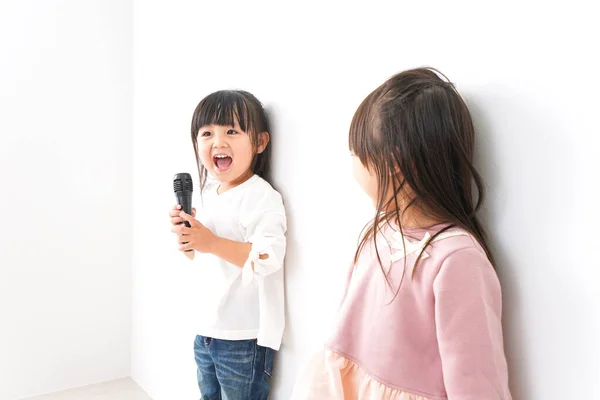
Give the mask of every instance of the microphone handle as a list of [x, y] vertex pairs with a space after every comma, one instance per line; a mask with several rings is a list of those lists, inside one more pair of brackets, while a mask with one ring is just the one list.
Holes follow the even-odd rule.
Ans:
[[[178, 204], [181, 205], [182, 209], [186, 214], [191, 215], [192, 215], [192, 194], [190, 193], [179, 193], [176, 195]], [[188, 227], [192, 226], [186, 221], [182, 222]], [[186, 252], [189, 252], [194, 250], [189, 249], [191, 250], [186, 250]]]

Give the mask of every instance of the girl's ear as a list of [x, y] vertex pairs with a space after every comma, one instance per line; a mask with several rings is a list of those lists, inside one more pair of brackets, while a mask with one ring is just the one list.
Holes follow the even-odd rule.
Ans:
[[266, 148], [270, 140], [270, 136], [268, 132], [267, 133], [266, 131], [259, 134], [259, 144], [258, 148], [257, 153], [258, 154], [262, 153]]

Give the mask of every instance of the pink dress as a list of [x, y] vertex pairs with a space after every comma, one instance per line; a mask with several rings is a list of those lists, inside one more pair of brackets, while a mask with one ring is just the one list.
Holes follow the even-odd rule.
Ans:
[[413, 265], [426, 240], [438, 230], [439, 226], [430, 230], [405, 230], [405, 237], [390, 228], [377, 239], [379, 251], [385, 270], [389, 272], [387, 283], [376, 257], [373, 245], [365, 249], [358, 262], [349, 272], [345, 295], [340, 308], [334, 330], [323, 351], [316, 355], [297, 382], [292, 399], [297, 400], [308, 399], [471, 400], [511, 399], [501, 325], [501, 290], [497, 276], [484, 251], [472, 236], [461, 230], [445, 232], [426, 248], [413, 280]]

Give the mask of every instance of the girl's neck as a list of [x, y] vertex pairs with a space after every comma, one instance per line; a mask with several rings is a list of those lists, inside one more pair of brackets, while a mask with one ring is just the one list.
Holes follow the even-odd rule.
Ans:
[[[416, 203], [407, 208], [407, 206], [410, 202], [405, 199], [398, 199], [398, 205], [400, 209], [400, 221], [394, 220], [395, 225], [400, 223], [402, 228], [410, 229], [427, 228], [445, 222], [430, 215], [432, 214], [423, 211]], [[391, 203], [387, 211], [395, 211], [395, 204]]]
[[254, 176], [254, 174], [251, 169], [247, 171], [247, 172], [241, 175], [241, 176], [234, 180], [229, 182], [220, 182], [220, 184], [218, 188], [217, 189], [217, 194], [222, 194], [244, 183]]
[[425, 228], [433, 226], [442, 223], [442, 221], [428, 216], [422, 213], [411, 213], [410, 209], [405, 212], [401, 214], [401, 224], [402, 228], [412, 229]]

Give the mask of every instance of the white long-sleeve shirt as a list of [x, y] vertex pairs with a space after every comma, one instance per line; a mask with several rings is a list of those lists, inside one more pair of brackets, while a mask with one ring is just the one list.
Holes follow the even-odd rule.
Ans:
[[[197, 333], [203, 336], [227, 340], [239, 340], [256, 339], [259, 345], [279, 350], [285, 325], [284, 304], [284, 276], [283, 267], [286, 245], [285, 235], [287, 227], [286, 217], [281, 195], [257, 174], [247, 181], [221, 194], [217, 193], [218, 184], [206, 187], [198, 203], [196, 218], [217, 236], [235, 241], [252, 243], [252, 250], [244, 267], [240, 268], [213, 255], [196, 253], [194, 261], [196, 271], [194, 275], [198, 282], [196, 298], [200, 303], [197, 308]], [[267, 254], [268, 258], [260, 259], [259, 254]]]

